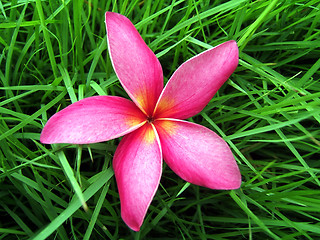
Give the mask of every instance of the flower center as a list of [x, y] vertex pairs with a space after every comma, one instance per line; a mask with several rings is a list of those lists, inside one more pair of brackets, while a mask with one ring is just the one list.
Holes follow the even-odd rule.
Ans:
[[148, 123], [151, 123], [155, 120], [153, 116], [148, 116], [147, 119]]

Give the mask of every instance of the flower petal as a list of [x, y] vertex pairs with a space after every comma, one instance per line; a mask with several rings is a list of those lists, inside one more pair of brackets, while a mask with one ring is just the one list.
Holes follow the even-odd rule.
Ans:
[[108, 12], [105, 14], [109, 52], [111, 60], [115, 71], [122, 85], [131, 98], [146, 114], [151, 115], [163, 87], [163, 80], [162, 69], [158, 59], [146, 44], [130, 20], [124, 16], [116, 13]]
[[159, 139], [154, 129], [150, 124], [147, 124], [137, 130], [123, 137], [116, 151], [113, 162], [113, 166], [119, 192], [121, 205], [121, 214], [123, 219], [129, 227], [135, 231], [139, 231], [148, 208], [154, 196], [159, 184], [162, 170], [162, 157]]
[[235, 41], [228, 41], [204, 52], [190, 59], [184, 63], [177, 69], [168, 82], [161, 95], [156, 110], [155, 117], [159, 117], [185, 119], [190, 117], [200, 112], [205, 107], [225, 81], [226, 81], [236, 68], [238, 64], [238, 48]]
[[213, 189], [222, 189], [226, 190], [239, 188], [241, 183], [241, 175], [232, 153], [225, 141], [212, 131], [202, 126], [181, 120], [168, 119], [166, 120], [158, 120], [155, 122], [155, 126], [159, 134], [164, 159], [172, 170], [183, 179], [191, 183]]
[[122, 136], [138, 128], [146, 122], [146, 116], [138, 109], [134, 103], [129, 100], [120, 97], [110, 96], [96, 96], [83, 99], [70, 105], [52, 116], [48, 121], [43, 129], [40, 137], [40, 141], [47, 144], [58, 143], [87, 144], [105, 141]]

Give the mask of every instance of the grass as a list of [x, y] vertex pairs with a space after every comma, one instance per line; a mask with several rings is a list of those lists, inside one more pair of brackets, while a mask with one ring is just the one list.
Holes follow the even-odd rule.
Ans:
[[[319, 130], [320, 114], [320, 59], [320, 5], [318, 0], [279, 1], [275, 0], [251, 1], [247, 0], [215, 1], [182, 0], [136, 1], [119, 0], [83, 1], [4, 0], [0, 2], [0, 197], [0, 239], [218, 239], [318, 239], [320, 235], [320, 196], [319, 192], [320, 154]], [[128, 229], [120, 217], [120, 203], [112, 167], [112, 159], [119, 140], [82, 146], [70, 145], [44, 145], [39, 142], [40, 132], [48, 118], [61, 109], [80, 99], [95, 95], [110, 95], [127, 96], [114, 73], [108, 55], [103, 13], [108, 10], [122, 13], [131, 19], [147, 43], [160, 59], [166, 81], [180, 64], [195, 55], [222, 42], [232, 39], [237, 40], [240, 50], [240, 60], [238, 68], [202, 112], [190, 120], [214, 130], [228, 142], [240, 167], [243, 180], [242, 189], [231, 191], [213, 191], [184, 182], [165, 165], [160, 186], [152, 202], [141, 230], [138, 234]]]

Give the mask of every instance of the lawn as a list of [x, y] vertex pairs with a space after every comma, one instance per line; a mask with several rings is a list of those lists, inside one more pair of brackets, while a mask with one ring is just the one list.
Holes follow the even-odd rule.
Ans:
[[[43, 0], [1, 0], [0, 6], [0, 239], [215, 239], [320, 239], [320, 160], [320, 4], [318, 0], [232, 0], [228, 1], [192, 0], [139, 0], [63, 1]], [[118, 79], [109, 57], [104, 15], [106, 11], [121, 13], [132, 21], [146, 43], [157, 56], [162, 66], [165, 84], [180, 64], [196, 55], [228, 40], [235, 40], [239, 48], [239, 64], [235, 71], [201, 112], [187, 120], [209, 128], [223, 138], [229, 145], [240, 169], [242, 180], [241, 188], [234, 190], [214, 190], [188, 183], [179, 177], [164, 163], [160, 185], [148, 210], [140, 231], [134, 232], [123, 222], [120, 212], [120, 200], [112, 166], [113, 157], [121, 138], [99, 143], [79, 145], [71, 144], [41, 144], [40, 134], [45, 124], [53, 114], [77, 101], [91, 96], [108, 95], [129, 98]]]

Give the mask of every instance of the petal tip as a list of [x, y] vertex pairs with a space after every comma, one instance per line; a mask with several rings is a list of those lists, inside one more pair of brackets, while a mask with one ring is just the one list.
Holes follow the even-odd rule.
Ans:
[[50, 143], [47, 139], [47, 137], [44, 131], [45, 130], [43, 130], [40, 135], [40, 142], [43, 144], [50, 144]]
[[238, 48], [237, 43], [235, 40], [230, 40], [225, 43], [228, 43], [230, 44], [233, 45]]
[[124, 22], [129, 23], [130, 21], [127, 17], [118, 13], [114, 12], [107, 11], [105, 14], [105, 23], [108, 31], [108, 26], [109, 24], [111, 28], [112, 27], [119, 25], [119, 23]]
[[228, 45], [231, 47], [229, 48], [233, 48], [237, 50], [238, 50], [238, 46], [236, 41], [234, 40], [231, 40], [227, 41], [223, 43], [219, 44], [222, 45]]
[[107, 21], [107, 18], [114, 16], [116, 16], [120, 15], [120, 14], [113, 12], [108, 11], [105, 13], [105, 17]]
[[235, 40], [231, 40], [226, 43], [229, 43], [231, 49], [230, 52], [230, 56], [232, 53], [233, 59], [234, 59], [236, 64], [235, 64], [236, 66], [234, 67], [237, 67], [239, 60], [239, 49], [236, 41]]
[[240, 172], [235, 175], [237, 175], [234, 180], [229, 183], [228, 182], [228, 186], [226, 186], [226, 190], [232, 190], [239, 189], [241, 187], [242, 181]]
[[140, 231], [140, 230], [142, 223], [143, 222], [139, 223], [133, 219], [131, 218], [133, 217], [128, 217], [127, 214], [122, 213], [121, 216], [123, 220], [127, 225], [130, 229], [136, 232]]

